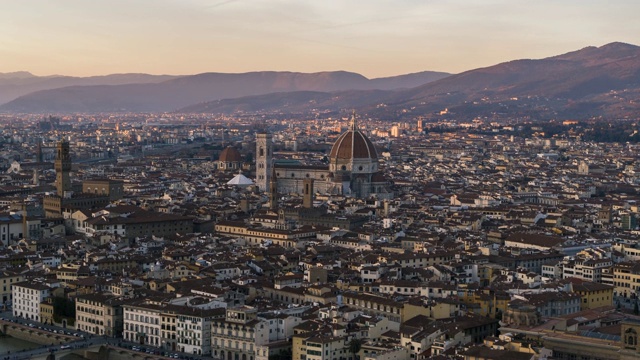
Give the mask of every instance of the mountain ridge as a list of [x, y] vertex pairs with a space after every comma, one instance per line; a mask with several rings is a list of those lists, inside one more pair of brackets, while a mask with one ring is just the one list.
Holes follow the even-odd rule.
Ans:
[[[634, 117], [640, 110], [640, 47], [623, 43], [611, 43], [598, 47], [586, 47], [582, 49], [541, 59], [519, 59], [459, 73], [417, 87], [390, 92], [384, 97], [371, 98], [369, 104], [357, 110], [381, 117], [404, 118], [415, 116], [433, 116], [445, 109], [454, 110], [448, 113], [471, 118], [478, 116], [494, 117], [497, 113], [505, 116], [553, 118], [557, 116], [595, 117], [599, 116], [622, 117]], [[194, 112], [216, 112], [236, 108], [240, 109], [251, 108], [250, 104], [242, 104], [241, 100], [263, 102], [260, 98], [229, 100], [217, 103], [212, 102], [183, 109]], [[327, 108], [318, 108], [318, 102], [306, 106], [306, 112], [312, 109], [334, 111], [339, 103], [322, 102]], [[305, 111], [305, 105], [289, 103], [288, 107], [301, 111]], [[315, 95], [316, 99], [328, 97]], [[352, 98], [356, 99], [356, 94], [351, 94]], [[361, 93], [366, 98], [369, 94]]]
[[313, 112], [353, 108], [374, 116], [402, 119], [418, 116], [435, 116], [446, 108], [448, 116], [475, 117], [509, 116], [526, 118], [587, 117], [636, 117], [640, 110], [640, 46], [618, 42], [603, 45], [599, 47], [591, 46], [565, 53], [540, 59], [518, 59], [455, 74], [430, 72], [409, 74], [386, 78], [369, 79], [359, 74], [346, 71], [307, 73], [269, 71], [231, 74], [223, 73], [207, 73], [178, 77], [155, 83], [106, 86], [78, 86], [35, 92], [2, 105], [1, 110], [30, 112], [163, 111], [218, 113], [274, 111]]
[[102, 85], [80, 86], [70, 86], [33, 92], [10, 101], [1, 106], [0, 110], [19, 112], [97, 112], [120, 111], [170, 111], [196, 103], [227, 98], [250, 96], [272, 93], [298, 91], [321, 91], [326, 92], [352, 90], [372, 90], [376, 87], [390, 87], [399, 86], [406, 88], [418, 81], [429, 81], [450, 75], [438, 72], [423, 72], [405, 75], [401, 78], [394, 77], [382, 78], [372, 80], [356, 73], [344, 71], [329, 71], [313, 73], [262, 71], [245, 73], [206, 73], [177, 77], [158, 82], [142, 84], [122, 84], [110, 86]]
[[0, 73], [0, 103], [5, 103], [25, 95], [38, 91], [55, 89], [69, 86], [112, 85], [135, 83], [151, 83], [163, 81], [177, 77], [174, 75], [153, 75], [142, 73], [123, 73], [82, 77], [59, 75], [38, 76], [26, 71], [6, 73]]

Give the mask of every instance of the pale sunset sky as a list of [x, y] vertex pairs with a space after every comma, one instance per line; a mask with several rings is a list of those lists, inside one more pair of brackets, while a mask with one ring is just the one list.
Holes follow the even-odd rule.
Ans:
[[640, 44], [640, 1], [636, 0], [339, 0], [15, 0], [0, 0], [0, 72], [29, 71], [37, 75], [59, 74], [81, 76], [136, 72], [181, 75], [209, 72], [240, 72], [268, 70], [311, 72], [337, 70], [358, 72], [370, 78], [430, 70], [456, 73], [515, 59], [548, 57], [590, 46], [599, 46], [616, 41]]

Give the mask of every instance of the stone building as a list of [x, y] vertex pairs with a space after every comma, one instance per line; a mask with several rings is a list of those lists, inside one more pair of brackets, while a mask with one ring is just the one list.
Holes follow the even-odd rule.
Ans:
[[216, 161], [216, 166], [218, 170], [237, 170], [241, 169], [242, 165], [242, 157], [240, 153], [236, 148], [232, 146], [228, 146], [221, 152], [217, 162]]
[[359, 129], [355, 115], [353, 114], [349, 130], [340, 135], [334, 144], [329, 154], [329, 165], [282, 164], [272, 160], [273, 147], [271, 134], [258, 134], [256, 142], [256, 183], [262, 191], [267, 191], [272, 175], [276, 178], [278, 192], [283, 194], [292, 193], [303, 194], [306, 180], [313, 179], [313, 188], [316, 193], [344, 195], [362, 198], [373, 196], [380, 198], [391, 198], [385, 177], [379, 170], [378, 153], [370, 139]]

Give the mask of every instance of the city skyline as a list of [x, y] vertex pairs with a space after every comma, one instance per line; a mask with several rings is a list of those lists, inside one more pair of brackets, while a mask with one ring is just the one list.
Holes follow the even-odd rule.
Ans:
[[455, 73], [521, 58], [542, 58], [591, 46], [600, 46], [613, 41], [635, 43], [640, 26], [633, 18], [640, 8], [640, 4], [629, 1], [618, 1], [613, 4], [594, 1], [535, 2], [509, 1], [444, 1], [422, 2], [409, 0], [400, 2], [370, 1], [365, 7], [354, 1], [339, 2], [222, 0], [218, 1], [97, 1], [89, 3], [71, 0], [62, 5], [41, 1], [7, 3], [0, 17], [0, 54], [3, 60], [0, 72], [29, 71], [38, 75], [62, 75], [85, 76], [115, 73], [190, 74], [206, 72], [242, 72], [267, 70], [310, 72], [341, 70], [357, 72], [371, 78], [430, 70]]

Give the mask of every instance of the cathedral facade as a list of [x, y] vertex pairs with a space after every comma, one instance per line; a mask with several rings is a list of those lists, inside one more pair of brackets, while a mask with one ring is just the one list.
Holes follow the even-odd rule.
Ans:
[[339, 136], [329, 154], [329, 165], [306, 165], [280, 164], [276, 161], [272, 161], [273, 147], [271, 134], [258, 134], [256, 142], [256, 183], [261, 191], [269, 191], [269, 184], [272, 180], [277, 186], [277, 193], [286, 194], [292, 193], [303, 194], [305, 180], [313, 179], [313, 192], [323, 194], [343, 195], [364, 198], [371, 196], [382, 198], [391, 198], [392, 194], [388, 190], [386, 179], [379, 170], [378, 155], [373, 143], [359, 128], [354, 114], [351, 119], [350, 129]]

